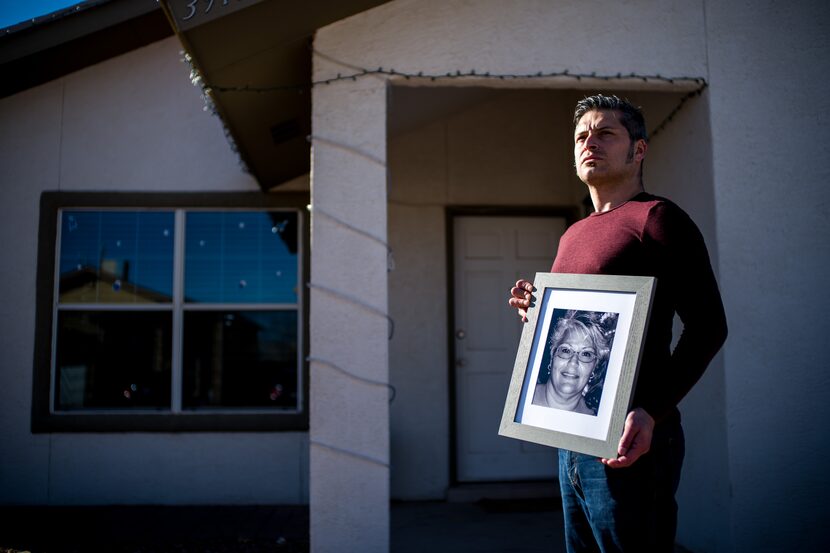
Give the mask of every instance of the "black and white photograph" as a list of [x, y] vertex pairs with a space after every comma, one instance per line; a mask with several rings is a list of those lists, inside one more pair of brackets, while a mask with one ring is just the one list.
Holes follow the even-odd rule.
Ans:
[[600, 456], [613, 456], [635, 384], [655, 281], [653, 277], [642, 277], [537, 273], [534, 281], [537, 303], [528, 312], [528, 321], [523, 328], [499, 431], [500, 435]]
[[613, 344], [619, 313], [555, 309], [553, 313], [553, 323], [550, 328], [542, 361], [543, 370], [539, 374], [531, 404], [595, 416], [601, 401], [606, 369]]

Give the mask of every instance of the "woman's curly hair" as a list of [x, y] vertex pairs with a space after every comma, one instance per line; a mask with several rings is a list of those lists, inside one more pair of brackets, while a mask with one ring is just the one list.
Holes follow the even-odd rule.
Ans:
[[[553, 360], [553, 352], [561, 343], [567, 334], [571, 332], [576, 332], [589, 338], [594, 345], [597, 355], [597, 361], [589, 378], [585, 393], [585, 400], [588, 407], [595, 411], [598, 407], [605, 375], [619, 315], [611, 312], [600, 312], [576, 310], [569, 310], [557, 320], [549, 341], [551, 356], [551, 364]], [[552, 369], [549, 363], [548, 372]]]

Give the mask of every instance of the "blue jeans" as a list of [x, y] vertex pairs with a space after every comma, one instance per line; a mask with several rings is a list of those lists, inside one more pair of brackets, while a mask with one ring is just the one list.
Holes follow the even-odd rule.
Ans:
[[601, 464], [596, 457], [564, 450], [559, 450], [559, 477], [564, 516], [566, 545], [568, 553], [587, 552], [600, 553], [621, 552], [673, 552], [676, 527], [677, 505], [674, 498], [679, 482], [685, 447], [683, 432], [678, 419], [659, 424], [655, 429], [650, 450], [628, 468], [611, 469]]

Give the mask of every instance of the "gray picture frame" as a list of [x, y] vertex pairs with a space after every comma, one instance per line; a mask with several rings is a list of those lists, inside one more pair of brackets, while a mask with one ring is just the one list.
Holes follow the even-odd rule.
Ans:
[[[499, 435], [605, 458], [616, 458], [619, 439], [631, 404], [656, 284], [655, 277], [540, 273], [534, 279], [534, 302], [527, 314], [528, 321], [524, 324], [499, 429]], [[547, 358], [549, 366], [552, 353], [551, 338], [554, 322], [566, 310], [570, 317], [575, 313], [599, 316], [608, 313], [612, 315], [614, 327], [608, 331], [613, 341], [605, 360], [602, 386], [594, 415], [568, 411], [534, 403], [534, 392], [543, 376], [542, 360]]]

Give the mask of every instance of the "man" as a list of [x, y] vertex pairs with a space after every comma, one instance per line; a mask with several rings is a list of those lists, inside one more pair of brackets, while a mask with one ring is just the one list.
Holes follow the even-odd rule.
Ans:
[[[677, 404], [695, 384], [725, 340], [727, 332], [725, 313], [702, 236], [690, 218], [671, 201], [645, 193], [641, 171], [648, 148], [644, 118], [639, 109], [615, 96], [594, 95], [578, 102], [574, 117], [574, 158], [577, 175], [587, 186], [596, 212], [571, 226], [562, 237], [551, 271], [560, 273], [656, 276], [657, 285], [635, 392], [615, 459], [601, 459], [560, 449], [559, 474], [568, 551], [621, 551], [630, 552], [673, 551], [677, 508], [674, 498], [684, 454], [684, 441]], [[509, 304], [518, 309], [523, 321], [532, 303], [533, 284], [520, 279], [512, 289]], [[676, 312], [683, 323], [683, 332], [672, 352], [672, 321]]]

